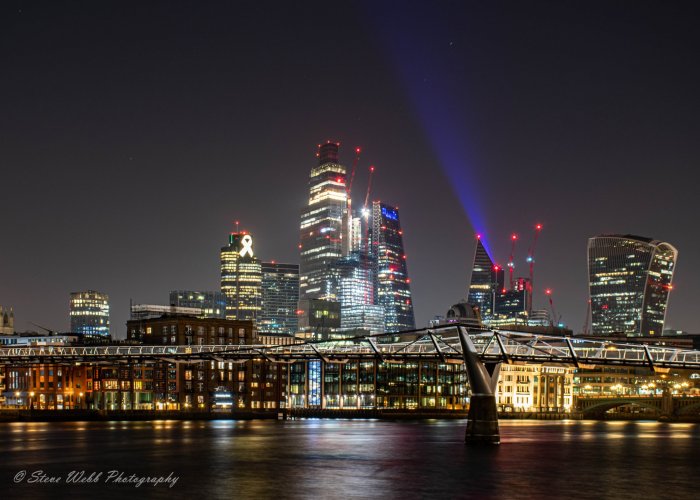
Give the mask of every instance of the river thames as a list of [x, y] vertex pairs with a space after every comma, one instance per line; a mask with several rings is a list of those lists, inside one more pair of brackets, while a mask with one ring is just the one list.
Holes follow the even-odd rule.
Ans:
[[[700, 467], [700, 424], [643, 422], [547, 421], [501, 421], [501, 446], [476, 447], [463, 444], [464, 420], [430, 421], [308, 420], [286, 421], [196, 421], [19, 423], [0, 423], [0, 498], [114, 498], [137, 497], [170, 498], [193, 495], [201, 499], [218, 498], [557, 498], [574, 496], [580, 498], [697, 498]], [[163, 481], [155, 486], [148, 478]]]

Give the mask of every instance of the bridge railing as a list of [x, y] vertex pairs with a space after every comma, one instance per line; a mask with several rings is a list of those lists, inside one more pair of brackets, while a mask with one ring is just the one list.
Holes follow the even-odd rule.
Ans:
[[[448, 325], [440, 327], [397, 333], [359, 336], [342, 339], [307, 342], [279, 346], [261, 345], [184, 345], [4, 347], [0, 348], [0, 363], [73, 362], [93, 362], [121, 360], [151, 361], [155, 360], [178, 361], [213, 359], [235, 361], [245, 361], [249, 359], [265, 359], [275, 362], [289, 362], [300, 359], [322, 359], [338, 362], [348, 359], [368, 359], [377, 358], [394, 362], [401, 362], [413, 359], [428, 359], [457, 362], [463, 359], [458, 330], [463, 325]], [[519, 362], [600, 365], [644, 366], [652, 368], [685, 367], [700, 367], [700, 352], [662, 346], [615, 342], [596, 339], [569, 338], [519, 332], [495, 330], [470, 330], [469, 334], [479, 356], [484, 360], [494, 362]]]

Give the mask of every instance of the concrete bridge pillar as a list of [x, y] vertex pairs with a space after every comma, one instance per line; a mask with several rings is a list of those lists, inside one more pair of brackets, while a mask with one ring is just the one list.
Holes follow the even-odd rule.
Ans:
[[674, 410], [673, 398], [671, 392], [668, 388], [664, 388], [662, 395], [661, 402], [661, 413], [660, 418], [665, 419], [671, 418], [673, 416]]
[[471, 394], [466, 433], [465, 442], [469, 444], [500, 444], [500, 436], [495, 391], [500, 369], [500, 363], [484, 364], [479, 358], [476, 349], [465, 328], [460, 326], [458, 330], [471, 390]]

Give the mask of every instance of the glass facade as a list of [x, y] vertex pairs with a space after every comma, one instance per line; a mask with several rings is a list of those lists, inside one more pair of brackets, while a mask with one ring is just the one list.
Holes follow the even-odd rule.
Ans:
[[300, 234], [300, 274], [300, 298], [317, 298], [331, 300], [337, 300], [331, 285], [329, 265], [342, 257], [343, 246], [342, 242], [343, 220], [347, 208], [346, 169], [338, 163], [339, 143], [328, 142], [319, 146], [318, 157], [319, 164], [311, 170], [309, 184], [309, 195], [308, 206], [304, 208], [301, 215]]
[[402, 364], [383, 363], [375, 361], [363, 362], [352, 361], [343, 364], [325, 363], [318, 361], [299, 362], [290, 366], [289, 377], [290, 386], [289, 395], [289, 408], [310, 408], [327, 410], [352, 409], [381, 409], [414, 410], [423, 409], [466, 410], [468, 401], [468, 386], [466, 372], [463, 364], [444, 364], [430, 361], [410, 362]]
[[252, 237], [244, 232], [230, 234], [229, 245], [221, 248], [221, 290], [226, 298], [226, 319], [241, 320], [255, 320], [262, 309], [262, 273], [260, 261], [254, 255], [252, 246], [253, 242]]
[[479, 312], [482, 320], [487, 323], [493, 318], [494, 312], [494, 298], [496, 291], [502, 292], [504, 285], [504, 273], [503, 269], [496, 265], [490, 257], [480, 238], [477, 241], [467, 299], [468, 303], [479, 308]]
[[209, 318], [225, 318], [226, 312], [226, 297], [222, 292], [210, 291], [177, 290], [169, 293], [170, 306], [192, 308], [197, 308], [202, 310], [202, 317]]
[[295, 334], [297, 330], [297, 309], [299, 297], [299, 265], [270, 262], [262, 262], [262, 309], [258, 323], [259, 330], [265, 332]]
[[74, 292], [70, 294], [70, 320], [71, 332], [77, 334], [93, 336], [103, 336], [108, 337], [110, 333], [109, 310], [108, 295], [95, 291], [91, 290], [82, 292]]
[[371, 251], [375, 266], [374, 273], [376, 303], [383, 307], [384, 313], [385, 332], [394, 332], [415, 329], [415, 323], [412, 299], [406, 261], [398, 208], [376, 201], [372, 205], [372, 220]]
[[632, 235], [604, 235], [591, 238], [588, 243], [588, 262], [592, 334], [600, 335], [661, 336], [663, 329], [669, 293], [672, 288], [672, 279], [678, 252], [673, 246], [668, 243]]
[[376, 304], [375, 297], [373, 275], [373, 263], [371, 258], [365, 253], [361, 251], [352, 251], [348, 257], [340, 259], [331, 265], [332, 271], [332, 285], [336, 296], [341, 304], [341, 328], [342, 332], [369, 333], [382, 333], [384, 329], [384, 311], [382, 306]]

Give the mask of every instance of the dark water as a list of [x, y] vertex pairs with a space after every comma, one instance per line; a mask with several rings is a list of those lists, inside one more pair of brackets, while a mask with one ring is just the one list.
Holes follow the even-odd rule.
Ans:
[[[182, 498], [418, 498], [700, 498], [700, 424], [670, 424], [651, 422], [580, 422], [501, 421], [502, 445], [494, 447], [470, 447], [463, 444], [464, 421], [391, 422], [375, 421], [306, 420], [282, 422], [268, 421], [34, 423], [0, 424], [0, 498], [127, 498], [131, 497]], [[108, 472], [116, 470], [127, 476], [179, 477], [174, 487], [105, 483]], [[64, 484], [70, 471], [104, 472], [96, 484]], [[40, 469], [48, 476], [61, 478], [60, 484], [26, 483]], [[27, 474], [17, 485], [13, 478], [23, 470]]]

